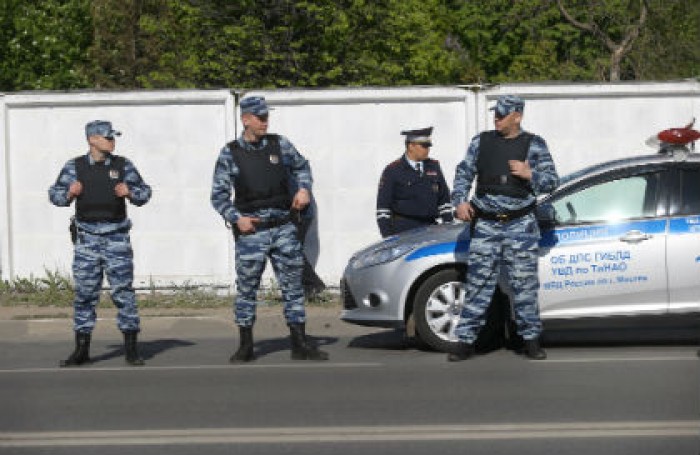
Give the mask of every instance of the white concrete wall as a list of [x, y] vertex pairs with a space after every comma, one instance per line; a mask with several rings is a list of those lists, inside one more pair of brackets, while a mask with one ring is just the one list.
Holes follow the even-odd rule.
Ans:
[[214, 161], [225, 139], [235, 137], [234, 98], [228, 91], [179, 91], [171, 92], [76, 93], [70, 94], [20, 94], [4, 96], [4, 124], [2, 205], [2, 277], [6, 279], [14, 277], [43, 276], [45, 269], [71, 273], [72, 251], [67, 229], [74, 208], [58, 208], [48, 202], [48, 190], [66, 161], [87, 151], [83, 125], [94, 119], [108, 119], [124, 134], [117, 139], [116, 154], [123, 154], [133, 161], [154, 192], [151, 201], [143, 207], [128, 206], [128, 210], [134, 224], [132, 238], [135, 254], [135, 270], [138, 285], [192, 282], [229, 282], [231, 259], [229, 238], [220, 219], [208, 202]]
[[[700, 113], [700, 85], [696, 80], [665, 83], [577, 84], [516, 84], [488, 88], [436, 87], [257, 91], [246, 94], [264, 94], [273, 108], [269, 130], [287, 136], [312, 163], [319, 220], [307, 239], [307, 250], [317, 264], [317, 271], [328, 284], [335, 286], [351, 253], [379, 238], [374, 218], [377, 183], [384, 166], [401, 155], [404, 146], [400, 130], [434, 126], [432, 157], [439, 160], [451, 186], [456, 165], [462, 158], [470, 138], [482, 130], [493, 128], [490, 108], [501, 93], [517, 93], [527, 100], [523, 127], [546, 138], [561, 175], [606, 159], [656, 152], [644, 144], [646, 139], [663, 129], [684, 125]], [[43, 275], [45, 269], [69, 272], [72, 256], [66, 227], [73, 208], [56, 208], [48, 202], [47, 191], [66, 160], [86, 151], [84, 124], [93, 119], [108, 119], [125, 134], [118, 141], [117, 151], [132, 159], [154, 191], [152, 202], [141, 208], [128, 208], [136, 228], [132, 231], [138, 284], [231, 284], [233, 267], [231, 237], [209, 202], [210, 183], [215, 159], [224, 143], [237, 135], [237, 113], [233, 96], [227, 91], [148, 91], [99, 93], [28, 93], [7, 95], [0, 99], [0, 123], [4, 135], [0, 147], [0, 251], [2, 279]]]

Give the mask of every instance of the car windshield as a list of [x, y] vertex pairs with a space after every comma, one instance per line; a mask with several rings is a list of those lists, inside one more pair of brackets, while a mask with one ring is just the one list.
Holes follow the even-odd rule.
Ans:
[[633, 163], [646, 160], [648, 158], [644, 156], [629, 158], [625, 158], [592, 165], [566, 175], [560, 178], [560, 187], [572, 181], [577, 180], [583, 176], [589, 174], [594, 174], [607, 169], [614, 169], [623, 165], [628, 166]]
[[590, 166], [563, 176], [560, 180], [560, 185], [563, 185], [571, 181], [576, 180], [582, 176], [590, 173], [594, 173], [609, 166], [609, 163], [601, 163], [603, 164], [598, 164]]

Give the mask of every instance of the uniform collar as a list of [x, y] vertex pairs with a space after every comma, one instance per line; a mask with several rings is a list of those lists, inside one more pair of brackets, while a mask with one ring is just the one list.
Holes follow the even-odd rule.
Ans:
[[[416, 169], [416, 164], [419, 163], [419, 161], [415, 161], [410, 159], [405, 153], [403, 156], [404, 160], [412, 169]], [[425, 168], [425, 165], [427, 161], [427, 159], [423, 161], [421, 161], [422, 164], [423, 162], [423, 168]]]
[[[89, 165], [93, 165], [98, 162], [96, 161], [95, 161], [90, 152], [87, 152], [87, 157]], [[111, 163], [112, 156], [113, 155], [109, 154], [108, 155], [103, 162], [105, 166], [109, 166]]]
[[508, 138], [501, 134], [498, 130], [493, 130], [495, 131], [497, 136], [504, 139], [509, 140], [517, 139], [519, 137], [526, 132], [525, 131], [525, 130], [521, 128], [520, 128], [518, 132], [514, 137]]
[[263, 148], [267, 145], [268, 141], [268, 135], [263, 136], [258, 142], [253, 143], [247, 141], [244, 137], [242, 133], [237, 140], [240, 146], [247, 149], [259, 149]]

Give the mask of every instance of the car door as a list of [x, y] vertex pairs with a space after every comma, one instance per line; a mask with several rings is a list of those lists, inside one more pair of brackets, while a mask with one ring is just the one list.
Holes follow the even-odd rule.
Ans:
[[543, 319], [665, 313], [668, 308], [668, 297], [665, 256], [666, 242], [666, 185], [669, 171], [657, 167], [653, 169], [611, 173], [606, 176], [598, 176], [582, 182], [560, 194], [556, 194], [546, 202], [552, 212], [554, 228], [543, 233], [539, 266], [540, 284], [540, 306]]
[[677, 185], [671, 205], [671, 215], [668, 240], [668, 272], [670, 303], [670, 311], [676, 313], [700, 311], [700, 163], [687, 163], [679, 166]]

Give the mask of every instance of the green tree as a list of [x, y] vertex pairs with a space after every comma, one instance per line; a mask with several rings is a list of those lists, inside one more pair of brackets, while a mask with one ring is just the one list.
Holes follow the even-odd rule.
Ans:
[[609, 81], [620, 81], [623, 62], [631, 50], [646, 23], [648, 16], [648, 0], [568, 0], [566, 7], [563, 0], [556, 0], [557, 5], [563, 17], [576, 28], [592, 35], [610, 54], [609, 69]]
[[138, 75], [137, 60], [137, 41], [139, 37], [139, 22], [144, 0], [91, 0], [89, 13], [94, 25], [92, 32], [92, 41], [87, 53], [90, 62], [87, 69], [95, 88], [138, 88], [137, 79]]
[[89, 81], [80, 66], [87, 61], [86, 50], [90, 40], [92, 27], [88, 13], [89, 0], [1, 0], [0, 5], [2, 16], [2, 32], [0, 32], [0, 55], [2, 59], [0, 71], [0, 82], [4, 91], [38, 89], [55, 90], [88, 87]]
[[207, 23], [205, 29], [207, 48], [202, 56], [202, 73], [207, 85], [276, 87], [293, 86], [375, 85], [449, 83], [456, 80], [458, 59], [445, 45], [441, 19], [445, 12], [439, 0], [383, 0], [379, 1], [347, 0], [292, 1], [287, 0], [243, 1], [233, 3], [225, 1], [198, 1]]
[[202, 61], [211, 44], [204, 39], [208, 34], [205, 29], [206, 25], [200, 9], [188, 3], [177, 0], [149, 0], [144, 6], [139, 19], [139, 39], [136, 47], [137, 55], [136, 62], [137, 72], [136, 81], [139, 86], [146, 88], [185, 88], [208, 87], [207, 83], [202, 83], [200, 75], [202, 71]]
[[555, 5], [550, 0], [494, 0], [487, 2], [472, 0], [453, 1], [449, 5], [454, 19], [448, 39], [453, 49], [460, 54], [462, 62], [462, 81], [467, 82], [520, 82], [554, 80], [592, 80], [597, 76], [601, 55], [594, 40], [563, 21]]
[[624, 69], [636, 79], [653, 79], [658, 80], [700, 77], [700, 4], [695, 0], [650, 0], [649, 4], [650, 14], [648, 24], [642, 32], [637, 43], [630, 53]]
[[0, 0], [0, 90], [99, 88], [122, 89], [145, 88], [220, 88], [424, 85], [544, 81], [548, 80], [673, 79], [700, 76], [700, 9], [694, 0], [469, 0]]

